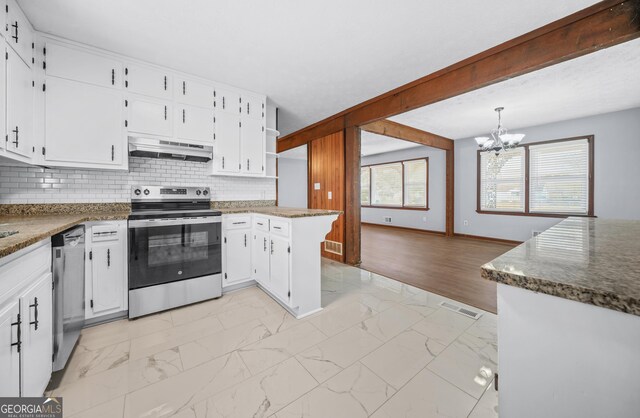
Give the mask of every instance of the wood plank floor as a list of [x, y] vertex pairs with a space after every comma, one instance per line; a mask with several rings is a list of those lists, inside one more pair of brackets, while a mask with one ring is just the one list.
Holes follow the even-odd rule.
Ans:
[[496, 314], [496, 283], [481, 279], [480, 266], [515, 247], [509, 244], [458, 237], [445, 237], [439, 235], [375, 225], [362, 224], [362, 261], [361, 268], [476, 307]]

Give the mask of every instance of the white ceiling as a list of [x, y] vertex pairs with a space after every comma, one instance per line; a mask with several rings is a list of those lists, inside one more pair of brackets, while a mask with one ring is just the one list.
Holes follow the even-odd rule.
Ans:
[[466, 138], [487, 133], [497, 125], [497, 116], [493, 109], [504, 105], [503, 124], [510, 130], [632, 108], [640, 106], [640, 39], [638, 39], [496, 84], [390, 118], [394, 121], [454, 139]]
[[409, 148], [422, 147], [421, 145], [407, 141], [397, 139], [386, 136], [368, 132], [366, 131], [361, 131], [361, 156], [367, 156], [405, 149]]
[[18, 0], [36, 29], [232, 85], [267, 94], [280, 109], [280, 132], [286, 134], [361, 102], [593, 4], [594, 0], [548, 0], [528, 1], [490, 0], [457, 2], [437, 0], [327, 0], [321, 1], [271, 0]]

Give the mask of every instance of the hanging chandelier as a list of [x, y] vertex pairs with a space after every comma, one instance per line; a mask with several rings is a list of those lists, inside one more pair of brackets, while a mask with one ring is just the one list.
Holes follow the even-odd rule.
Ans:
[[490, 136], [480, 136], [475, 138], [478, 145], [483, 151], [494, 151], [497, 155], [502, 151], [506, 151], [517, 147], [526, 134], [509, 134], [506, 128], [503, 127], [501, 123], [501, 113], [504, 109], [504, 107], [498, 107], [494, 109], [498, 114], [498, 127], [490, 131]]

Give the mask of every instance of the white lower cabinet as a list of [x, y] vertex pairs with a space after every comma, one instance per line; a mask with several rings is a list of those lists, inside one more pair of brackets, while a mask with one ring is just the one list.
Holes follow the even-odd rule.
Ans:
[[48, 273], [39, 279], [20, 296], [20, 310], [22, 331], [21, 364], [22, 373], [21, 386], [21, 396], [42, 396], [48, 384], [52, 371], [52, 339], [53, 327], [52, 294], [52, 274]]
[[0, 370], [2, 370], [2, 377], [0, 380], [0, 396], [9, 397], [17, 397], [20, 393], [20, 352], [21, 348], [18, 347], [20, 335], [18, 330], [20, 325], [19, 319], [20, 315], [19, 300], [15, 299], [4, 307], [0, 312], [0, 341], [2, 341], [0, 348]]
[[288, 305], [290, 298], [290, 257], [291, 249], [289, 239], [271, 233], [270, 238], [270, 285], [269, 290], [279, 299]]
[[252, 279], [251, 258], [251, 235], [250, 216], [247, 217], [229, 218], [225, 225], [223, 225], [224, 230], [223, 249], [223, 287], [233, 285], [247, 281]]
[[87, 253], [86, 280], [85, 284], [87, 305], [85, 311], [85, 317], [89, 319], [122, 312], [128, 310], [127, 239], [127, 221], [110, 221], [106, 222], [92, 223], [87, 225], [87, 241], [86, 249]]
[[268, 232], [260, 231], [258, 230], [253, 232], [253, 249], [252, 253], [253, 275], [255, 281], [266, 288], [270, 288], [270, 240]]
[[1, 259], [0, 260], [0, 397], [13, 396], [23, 396], [36, 397], [42, 395], [49, 381], [52, 372], [53, 334], [52, 284], [51, 261], [51, 245], [49, 238]]

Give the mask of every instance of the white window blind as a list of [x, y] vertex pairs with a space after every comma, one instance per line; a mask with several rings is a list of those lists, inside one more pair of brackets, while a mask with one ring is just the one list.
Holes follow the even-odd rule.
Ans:
[[519, 147], [502, 153], [496, 156], [494, 152], [481, 152], [480, 163], [480, 210], [497, 211], [524, 212], [525, 206], [525, 151], [523, 147]]
[[402, 206], [403, 201], [402, 194], [402, 163], [387, 164], [371, 166], [371, 204], [375, 206]]
[[423, 159], [402, 162], [404, 165], [404, 206], [406, 207], [427, 208], [427, 161]]
[[361, 204], [366, 206], [370, 205], [370, 171], [369, 167], [361, 167]]
[[541, 213], [588, 214], [589, 190], [589, 144], [587, 138], [568, 141], [537, 145], [531, 145], [529, 149], [530, 155], [530, 185], [530, 212]]

